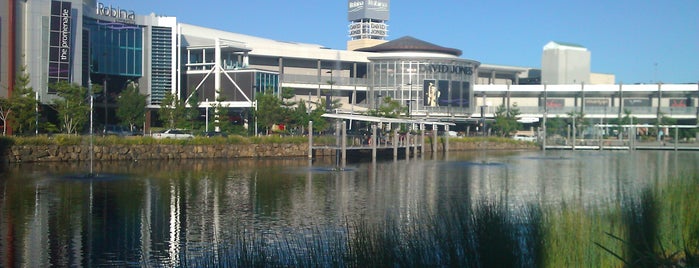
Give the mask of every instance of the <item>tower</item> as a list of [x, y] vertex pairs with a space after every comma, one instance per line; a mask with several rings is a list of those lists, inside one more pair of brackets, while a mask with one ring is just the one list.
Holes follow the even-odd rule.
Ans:
[[590, 84], [590, 62], [591, 54], [589, 50], [581, 45], [569, 43], [557, 42], [552, 41], [546, 44], [543, 49], [542, 60], [542, 82], [550, 84], [579, 84], [581, 83]]
[[388, 35], [388, 27], [387, 22], [389, 18], [390, 0], [348, 0], [348, 11], [349, 31], [350, 41], [347, 42], [347, 50], [356, 50], [362, 48], [374, 46], [385, 42]]

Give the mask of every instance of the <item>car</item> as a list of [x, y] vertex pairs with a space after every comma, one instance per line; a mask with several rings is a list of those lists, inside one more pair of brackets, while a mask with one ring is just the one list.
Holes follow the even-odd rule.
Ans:
[[168, 129], [163, 132], [157, 133], [152, 134], [152, 137], [156, 139], [190, 139], [194, 137], [193, 135], [188, 133], [184, 130], [178, 129]]
[[113, 136], [122, 136], [120, 137], [127, 136], [133, 136], [134, 134], [129, 128], [125, 126], [115, 125], [107, 125], [104, 127], [103, 134], [106, 136], [112, 135]]
[[514, 141], [515, 140], [522, 141], [532, 142], [536, 142], [537, 141], [537, 137], [533, 136], [520, 134], [517, 134], [513, 136]]
[[208, 132], [203, 132], [204, 136], [209, 137], [227, 137], [227, 134], [223, 132], [219, 132], [212, 131]]

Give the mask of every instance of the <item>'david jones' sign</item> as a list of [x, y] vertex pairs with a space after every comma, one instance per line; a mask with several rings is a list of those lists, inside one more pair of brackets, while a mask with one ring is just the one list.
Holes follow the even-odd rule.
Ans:
[[135, 21], [135, 12], [132, 10], [127, 10], [119, 8], [120, 7], [115, 8], [110, 5], [106, 6], [102, 3], [98, 3], [96, 11], [98, 15], [110, 17], [120, 20], [128, 21], [132, 22]]
[[431, 64], [424, 66], [420, 66], [421, 69], [426, 70], [433, 73], [443, 73], [462, 74], [469, 75], [473, 74], [473, 68], [469, 66], [452, 65], [442, 64]]

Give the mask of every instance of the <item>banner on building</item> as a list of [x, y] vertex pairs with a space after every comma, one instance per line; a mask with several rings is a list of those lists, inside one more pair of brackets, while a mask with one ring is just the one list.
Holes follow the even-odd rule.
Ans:
[[423, 88], [424, 96], [424, 104], [422, 104], [426, 107], [438, 107], [439, 105], [439, 99], [441, 95], [441, 93], [438, 88], [438, 86], [436, 80], [424, 80]]
[[610, 100], [608, 99], [585, 99], [584, 103], [586, 107], [608, 107], [610, 102]]
[[624, 107], [650, 107], [651, 105], [651, 101], [648, 99], [624, 99], [623, 101]]
[[691, 98], [684, 98], [680, 99], [670, 99], [670, 107], [692, 107], [692, 102]]
[[51, 8], [50, 29], [49, 46], [49, 58], [48, 75], [49, 83], [54, 83], [60, 81], [70, 81], [71, 76], [72, 42], [72, 17], [71, 2], [55, 1], [51, 1]]
[[544, 106], [544, 104], [546, 108], [563, 108], [565, 105], [565, 100], [563, 99], [552, 99], [550, 98], [545, 100], [545, 105], [542, 100], [539, 106]]

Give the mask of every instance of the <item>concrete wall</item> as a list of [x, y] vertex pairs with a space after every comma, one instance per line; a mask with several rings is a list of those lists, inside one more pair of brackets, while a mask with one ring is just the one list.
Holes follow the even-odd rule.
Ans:
[[614, 74], [593, 73], [591, 73], [590, 76], [590, 84], [601, 84], [605, 85], [614, 84], [616, 83]]

